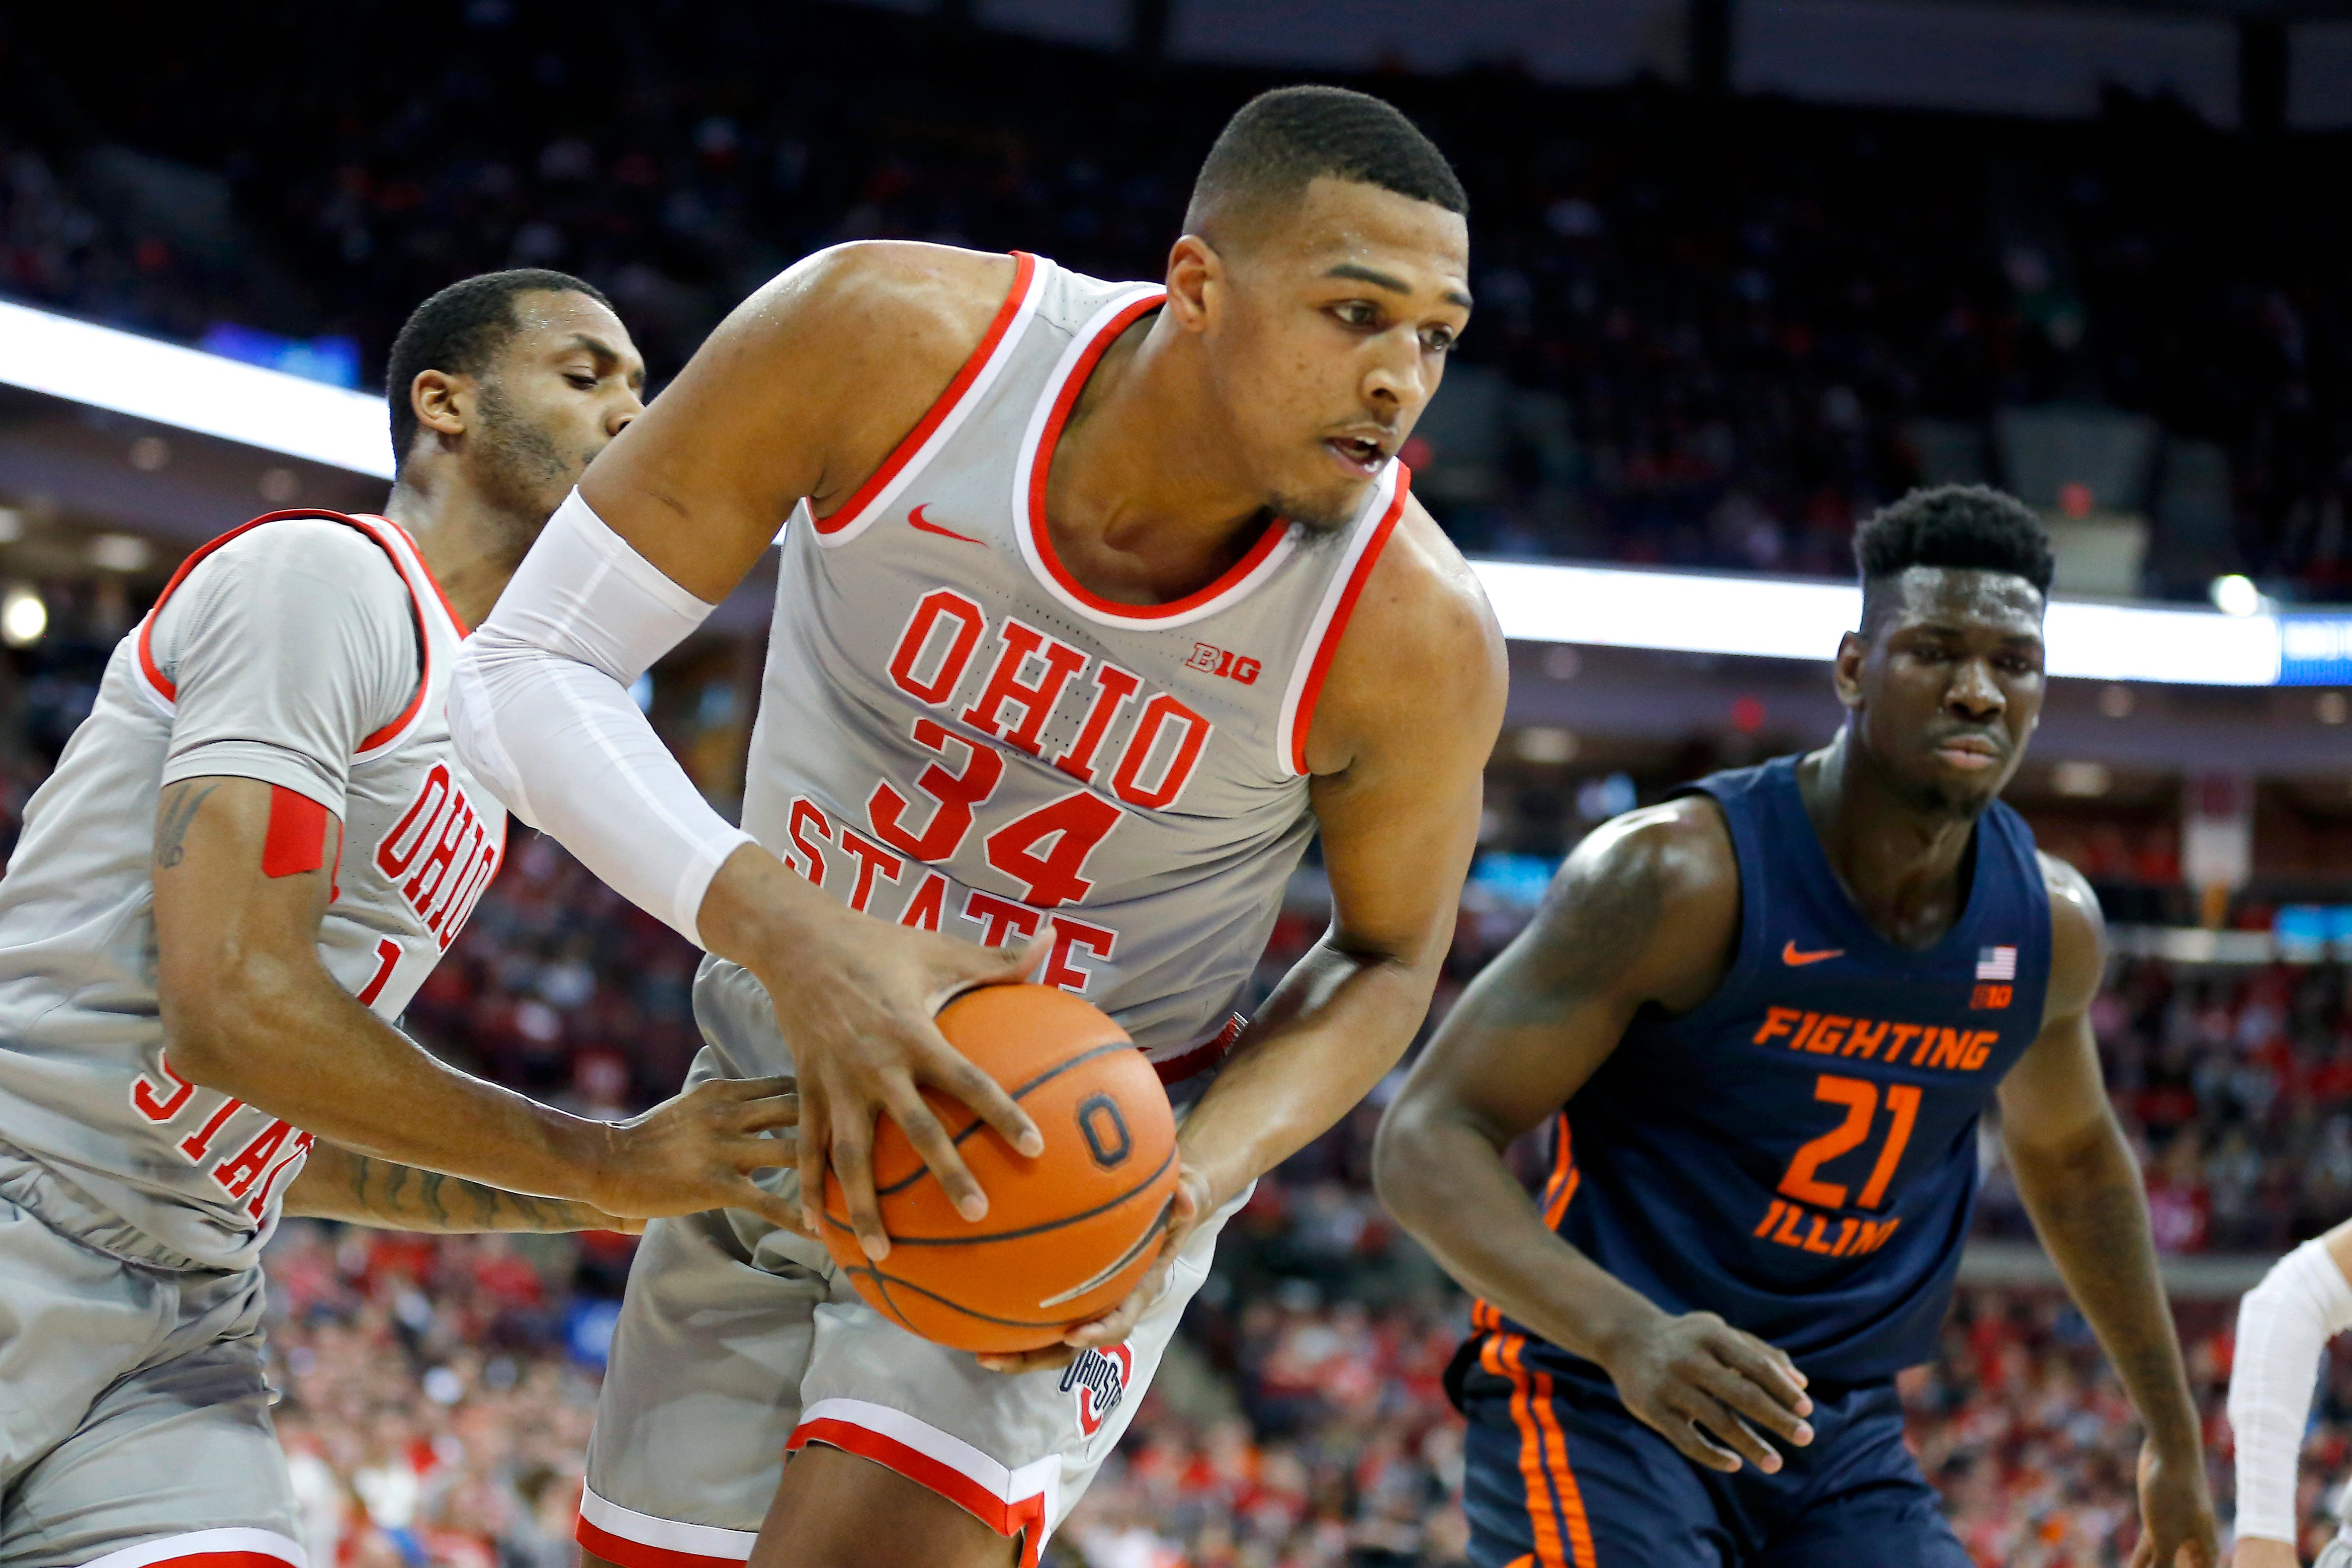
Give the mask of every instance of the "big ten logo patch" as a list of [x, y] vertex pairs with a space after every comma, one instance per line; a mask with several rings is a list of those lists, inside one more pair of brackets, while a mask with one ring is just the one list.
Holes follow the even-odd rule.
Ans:
[[446, 951], [494, 874], [504, 846], [504, 813], [488, 819], [476, 811], [445, 763], [436, 763], [426, 774], [415, 799], [373, 850], [373, 868], [392, 882]]
[[1187, 668], [1230, 679], [1243, 685], [1255, 685], [1263, 668], [1258, 659], [1237, 655], [1205, 643], [1196, 643], [1192, 655], [1185, 662]]
[[1086, 1349], [1066, 1368], [1060, 1382], [1061, 1391], [1075, 1394], [1076, 1418], [1083, 1434], [1092, 1437], [1122, 1403], [1133, 1373], [1133, 1356], [1129, 1346], [1123, 1342], [1104, 1351]]
[[1979, 982], [1974, 985], [1969, 1005], [1972, 1010], [2006, 1009], [2013, 1000], [2013, 984]]

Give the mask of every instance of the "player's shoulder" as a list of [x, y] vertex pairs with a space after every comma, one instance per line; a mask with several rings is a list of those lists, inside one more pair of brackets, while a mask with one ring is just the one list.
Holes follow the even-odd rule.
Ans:
[[1498, 727], [1509, 678], [1504, 636], [1473, 569], [1427, 511], [1408, 495], [1393, 530], [1371, 564], [1336, 650], [1325, 700], [1326, 711], [1352, 714], [1347, 725], [1360, 735], [1392, 728], [1406, 733], [1425, 732], [1433, 713], [1478, 730]]
[[868, 348], [943, 359], [952, 371], [982, 339], [1013, 288], [1017, 267], [1014, 257], [925, 242], [861, 239], [817, 251], [784, 272], [746, 303], [753, 323], [790, 329], [794, 336], [821, 333]]
[[292, 606], [321, 597], [332, 602], [405, 605], [408, 585], [385, 547], [352, 521], [330, 514], [304, 514], [268, 518], [248, 526], [211, 551], [188, 575], [192, 586], [201, 575], [218, 590], [238, 590]]
[[1601, 825], [1583, 839], [1563, 868], [1562, 877], [1637, 883], [1651, 887], [1661, 898], [1675, 901], [1738, 900], [1738, 858], [1726, 816], [1712, 795], [1696, 792], [1622, 814]]
[[2098, 898], [2083, 874], [2069, 863], [2037, 847], [2035, 854], [2051, 915], [2051, 965], [2053, 982], [2065, 975], [2087, 973], [2095, 977], [2105, 969], [2105, 921]]

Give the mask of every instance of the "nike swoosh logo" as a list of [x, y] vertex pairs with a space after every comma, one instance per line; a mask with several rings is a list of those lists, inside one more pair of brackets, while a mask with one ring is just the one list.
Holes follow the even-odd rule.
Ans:
[[909, 525], [919, 531], [974, 544], [983, 544], [982, 541], [927, 521], [922, 517], [926, 503], [914, 507], [907, 518]]
[[1832, 949], [1805, 952], [1799, 950], [1792, 940], [1785, 943], [1781, 956], [1783, 963], [1790, 966], [1802, 966], [1843, 955], [1844, 949]]

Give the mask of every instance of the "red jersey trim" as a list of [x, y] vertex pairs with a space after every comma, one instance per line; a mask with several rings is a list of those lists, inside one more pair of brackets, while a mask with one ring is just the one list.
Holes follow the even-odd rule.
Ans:
[[707, 1555], [639, 1542], [602, 1529], [583, 1517], [577, 1521], [574, 1539], [580, 1546], [620, 1568], [737, 1568], [749, 1559]]
[[[216, 537], [192, 552], [175, 571], [141, 624], [134, 645], [141, 674], [150, 688], [167, 706], [176, 703], [176, 683], [165, 678], [152, 654], [152, 638], [155, 624], [169, 599], [193, 571], [213, 553], [249, 531], [269, 522], [299, 518], [335, 521], [357, 529], [388, 556], [409, 595], [418, 638], [420, 670], [415, 690], [404, 710], [387, 724], [362, 739], [356, 753], [371, 752], [402, 731], [419, 715], [431, 682], [432, 664], [431, 638], [415, 582], [399, 550], [360, 516], [323, 510], [294, 510], [267, 513]], [[462, 636], [467, 629], [418, 556], [418, 573], [431, 584]], [[414, 553], [414, 543], [397, 525], [382, 519], [383, 525], [394, 531]]]
[[1349, 575], [1344, 589], [1309, 665], [1290, 728], [1292, 770], [1301, 776], [1307, 774], [1307, 748], [1316, 708], [1330, 663], [1365, 584], [1402, 514], [1409, 496], [1410, 471], [1399, 461], [1396, 487], [1391, 502]]
[[961, 1507], [1003, 1537], [1021, 1537], [1020, 1568], [1038, 1568], [1045, 1524], [1045, 1500], [1043, 1491], [1008, 1502], [950, 1465], [895, 1438], [837, 1417], [822, 1417], [802, 1423], [787, 1443], [788, 1451], [796, 1451], [811, 1442], [819, 1442], [882, 1465]]
[[1060, 384], [1029, 459], [1024, 517], [1019, 521], [1038, 563], [1063, 595], [1101, 616], [1146, 623], [1170, 620], [1196, 611], [1248, 586], [1289, 536], [1290, 525], [1278, 517], [1268, 523], [1247, 553], [1211, 584], [1183, 597], [1160, 605], [1139, 605], [1104, 599], [1084, 587], [1059, 561], [1053, 549], [1045, 514], [1052, 456], [1070, 415], [1097, 364], [1111, 344], [1140, 317], [1163, 306], [1164, 289], [1132, 301], [1104, 324], [1068, 369]]
[[843, 505], [823, 519], [811, 518], [818, 534], [829, 537], [848, 528], [919, 452], [973, 385], [1020, 315], [1031, 291], [1031, 284], [1037, 268], [1037, 258], [1028, 252], [1013, 251], [1016, 269], [1010, 287], [984, 334], [954, 377], [914, 428], [897, 446], [884, 462]]

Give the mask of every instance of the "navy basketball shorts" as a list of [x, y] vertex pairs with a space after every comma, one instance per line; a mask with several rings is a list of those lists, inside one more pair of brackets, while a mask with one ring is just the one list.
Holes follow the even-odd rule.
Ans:
[[1901, 1408], [1891, 1379], [1816, 1393], [1811, 1446], [1783, 1450], [1787, 1463], [1776, 1476], [1748, 1467], [1729, 1475], [1696, 1466], [1623, 1406], [1605, 1375], [1514, 1333], [1493, 1332], [1465, 1344], [1450, 1377], [1467, 1419], [1465, 1495], [1474, 1568], [1970, 1568], [1971, 1560], [1943, 1518], [1941, 1505], [1904, 1445]]

